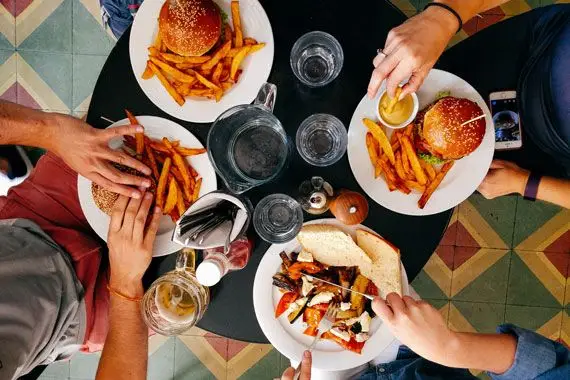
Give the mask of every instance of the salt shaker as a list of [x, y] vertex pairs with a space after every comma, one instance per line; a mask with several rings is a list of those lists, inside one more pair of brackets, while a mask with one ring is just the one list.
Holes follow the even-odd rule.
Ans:
[[298, 201], [303, 209], [308, 213], [317, 215], [322, 214], [328, 211], [330, 207], [330, 203], [333, 198], [333, 187], [321, 177], [315, 176], [309, 180], [303, 181], [299, 187], [299, 192]]

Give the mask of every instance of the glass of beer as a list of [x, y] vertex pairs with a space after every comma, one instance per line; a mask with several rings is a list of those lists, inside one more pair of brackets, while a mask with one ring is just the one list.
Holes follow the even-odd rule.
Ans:
[[161, 335], [170, 336], [183, 334], [198, 323], [206, 311], [210, 297], [208, 288], [201, 285], [195, 277], [195, 250], [184, 248], [178, 255], [175, 269], [158, 278], [147, 291], [142, 300], [142, 311], [144, 320], [147, 326]]

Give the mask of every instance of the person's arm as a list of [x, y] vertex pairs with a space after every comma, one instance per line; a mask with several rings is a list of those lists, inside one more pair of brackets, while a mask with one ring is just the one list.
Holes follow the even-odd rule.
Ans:
[[[459, 23], [456, 17], [449, 11], [437, 6], [431, 6], [390, 31], [383, 48], [383, 54], [379, 54], [373, 61], [374, 69], [368, 88], [368, 94], [372, 99], [376, 94], [382, 82], [386, 79], [389, 96], [394, 96], [396, 88], [400, 83], [410, 77], [409, 81], [404, 85], [401, 96], [417, 91], [427, 75], [445, 49], [451, 39], [457, 31]], [[479, 13], [507, 2], [509, 0], [435, 0], [435, 1], [449, 6], [457, 12], [464, 23]]]
[[[478, 190], [485, 198], [489, 199], [508, 194], [517, 194], [524, 195], [524, 193], [530, 172], [522, 168], [511, 162], [500, 160], [493, 160], [488, 173], [484, 180], [478, 188]], [[548, 202], [570, 209], [570, 180], [564, 179], [560, 179], [546, 176], [541, 178], [538, 188], [536, 198]]]
[[161, 210], [155, 207], [149, 227], [145, 231], [145, 225], [152, 202], [152, 194], [146, 193], [142, 200], [120, 196], [116, 202], [112, 212], [108, 238], [110, 268], [111, 272], [109, 284], [111, 301], [109, 313], [109, 329], [102, 355], [97, 372], [96, 380], [113, 380], [118, 378], [129, 380], [146, 380], [148, 349], [148, 330], [143, 320], [139, 302], [143, 295], [142, 278], [152, 259], [153, 246], [161, 215]]
[[518, 379], [524, 374], [523, 378], [534, 378], [552, 370], [556, 370], [568, 365], [568, 351], [559, 344], [530, 331], [517, 328], [511, 325], [501, 326], [499, 334], [460, 333], [450, 330], [439, 311], [425, 301], [417, 301], [407, 296], [401, 297], [395, 293], [390, 293], [384, 301], [378, 297], [373, 300], [373, 309], [395, 336], [417, 354], [426, 359], [445, 366], [457, 368], [469, 368], [489, 371], [493, 378]]
[[112, 191], [129, 196], [140, 196], [140, 191], [130, 186], [143, 187], [150, 187], [150, 181], [137, 176], [121, 172], [113, 166], [113, 162], [128, 166], [148, 175], [151, 171], [147, 166], [120, 150], [114, 151], [107, 145], [111, 139], [144, 131], [141, 126], [127, 126], [102, 130], [94, 129], [81, 120], [65, 114], [43, 112], [12, 103], [0, 100], [0, 145], [22, 145], [38, 147], [51, 151], [62, 158], [73, 170], [96, 183]]

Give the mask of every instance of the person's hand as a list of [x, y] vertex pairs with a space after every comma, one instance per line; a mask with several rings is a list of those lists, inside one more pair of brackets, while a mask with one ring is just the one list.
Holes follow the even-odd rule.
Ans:
[[152, 259], [153, 246], [158, 228], [161, 215], [161, 210], [156, 206], [147, 228], [145, 228], [153, 198], [151, 193], [145, 193], [142, 199], [120, 196], [115, 203], [112, 211], [107, 242], [109, 249], [109, 257], [111, 274], [109, 283], [112, 288], [128, 296], [137, 297], [142, 290], [141, 280]]
[[416, 353], [426, 359], [443, 364], [451, 349], [456, 346], [457, 334], [449, 329], [439, 311], [425, 301], [417, 301], [408, 296], [401, 297], [395, 293], [389, 293], [384, 301], [379, 296], [373, 300], [372, 307], [375, 313], [380, 317], [397, 339]]
[[[305, 351], [302, 359], [301, 366], [301, 370], [299, 380], [310, 380], [311, 376], [311, 371], [312, 359], [311, 352]], [[284, 372], [280, 380], [294, 380], [295, 369], [289, 366]]]
[[113, 162], [135, 169], [149, 176], [152, 170], [139, 161], [122, 151], [109, 148], [108, 144], [109, 140], [126, 135], [132, 135], [138, 132], [144, 132], [143, 127], [130, 125], [102, 130], [93, 128], [81, 120], [67, 115], [58, 115], [57, 120], [58, 128], [55, 136], [51, 137], [49, 149], [59, 156], [76, 172], [105, 188], [111, 191], [130, 197], [140, 197], [141, 193], [136, 187], [150, 187], [150, 180], [122, 172], [113, 166]]
[[386, 79], [389, 97], [394, 97], [397, 86], [409, 77], [409, 81], [403, 87], [401, 97], [418, 90], [428, 73], [440, 56], [457, 29], [458, 23], [455, 17], [446, 10], [438, 7], [430, 7], [389, 32], [383, 50], [384, 54], [380, 54], [373, 60], [374, 70], [368, 88], [368, 94], [371, 99], [375, 97], [382, 82]]
[[524, 192], [530, 172], [522, 168], [511, 162], [495, 159], [491, 164], [490, 168], [484, 180], [477, 189], [485, 198], [490, 199], [500, 196], [513, 193], [524, 194]]

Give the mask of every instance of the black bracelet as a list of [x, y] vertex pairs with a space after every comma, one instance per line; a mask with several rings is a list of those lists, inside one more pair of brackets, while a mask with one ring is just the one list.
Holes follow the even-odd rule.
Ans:
[[456, 33], [457, 33], [461, 30], [463, 26], [463, 22], [459, 14], [451, 7], [445, 4], [432, 2], [433, 3], [429, 3], [424, 7], [424, 11], [431, 6], [436, 6], [445, 9], [454, 15], [459, 23], [459, 26]]
[[524, 192], [523, 196], [525, 200], [528, 200], [535, 201], [537, 195], [540, 182], [542, 177], [539, 173], [531, 172], [527, 181]]

